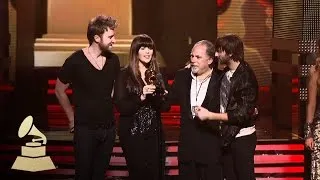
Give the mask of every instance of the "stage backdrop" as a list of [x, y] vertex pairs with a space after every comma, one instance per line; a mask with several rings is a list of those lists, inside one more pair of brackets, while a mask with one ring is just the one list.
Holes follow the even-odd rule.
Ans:
[[[271, 46], [272, 30], [273, 26], [272, 22], [273, 12], [273, 7], [272, 0], [215, 0], [217, 3], [218, 24], [217, 31], [218, 36], [228, 33], [235, 33], [239, 35], [243, 38], [245, 45], [245, 56], [247, 61], [251, 64], [258, 76], [259, 85], [271, 85], [271, 79], [270, 64], [272, 56]], [[15, 77], [15, 62], [16, 56], [15, 52], [16, 32], [16, 10], [12, 6], [12, 1], [9, 0], [9, 24], [11, 37], [10, 54], [11, 60], [10, 75], [10, 79], [14, 81]], [[183, 64], [183, 62], [179, 63], [165, 63], [168, 65]], [[144, 21], [140, 24], [147, 24], [151, 21]], [[216, 13], [212, 13], [213, 16]]]
[[270, 64], [272, 56], [271, 41], [272, 37], [273, 19], [273, 0], [217, 0], [218, 14], [218, 25], [217, 29], [218, 33], [218, 36], [228, 33], [235, 33], [239, 35], [243, 39], [245, 46], [245, 60], [248, 61], [253, 68], [257, 75], [258, 80], [260, 86], [271, 85], [271, 77]]

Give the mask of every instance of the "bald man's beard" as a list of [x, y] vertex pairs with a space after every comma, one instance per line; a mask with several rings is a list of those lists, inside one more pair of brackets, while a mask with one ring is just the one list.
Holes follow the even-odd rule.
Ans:
[[193, 75], [198, 76], [199, 76], [210, 71], [212, 68], [208, 67], [204, 69], [200, 69], [199, 67], [195, 66], [191, 66], [191, 71]]

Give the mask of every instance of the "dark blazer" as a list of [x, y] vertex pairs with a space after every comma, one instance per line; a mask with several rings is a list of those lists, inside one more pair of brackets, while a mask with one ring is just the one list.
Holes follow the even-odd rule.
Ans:
[[[174, 101], [180, 106], [181, 119], [180, 122], [181, 126], [180, 131], [178, 155], [179, 161], [194, 161], [204, 163], [209, 163], [216, 162], [220, 154], [220, 149], [219, 126], [219, 122], [212, 121], [202, 122], [196, 118], [193, 118], [192, 115], [190, 101], [190, 91], [192, 78], [190, 69], [181, 69], [176, 73], [175, 77], [174, 82], [169, 92], [169, 100]], [[220, 109], [219, 104], [219, 91], [220, 85], [219, 80], [222, 72], [218, 71], [213, 71], [209, 84], [205, 98], [202, 104], [202, 106], [213, 112], [219, 112]]]
[[[231, 78], [231, 85], [230, 90], [226, 112], [228, 115], [228, 120], [222, 130], [224, 140], [230, 141], [234, 138], [241, 128], [248, 127], [254, 125], [254, 122], [257, 116], [254, 115], [255, 108], [257, 107], [258, 93], [258, 83], [255, 75], [252, 69], [249, 64], [243, 61], [239, 65]], [[229, 141], [224, 143], [230, 143]]]

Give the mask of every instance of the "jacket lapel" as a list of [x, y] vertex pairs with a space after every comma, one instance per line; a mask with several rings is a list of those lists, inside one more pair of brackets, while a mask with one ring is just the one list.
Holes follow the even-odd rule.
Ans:
[[[241, 74], [244, 68], [243, 66], [244, 66], [243, 62], [241, 62], [232, 76], [230, 80], [231, 81], [230, 85], [230, 89], [229, 96], [230, 98], [231, 97], [234, 92], [236, 87], [235, 88], [235, 83], [237, 82], [240, 77], [239, 74]], [[228, 101], [230, 101], [230, 99], [229, 97]]]
[[186, 81], [185, 85], [187, 85], [183, 88], [186, 90], [185, 93], [185, 100], [186, 108], [188, 108], [191, 110], [187, 112], [189, 112], [189, 117], [193, 118], [192, 117], [191, 108], [191, 101], [190, 97], [191, 99], [190, 95], [191, 85], [192, 79], [191, 74], [191, 70], [187, 70], [189, 71], [186, 71], [186, 75], [185, 78], [186, 76], [185, 83]]
[[218, 74], [213, 69], [209, 84], [207, 90], [205, 98], [201, 106], [207, 108], [209, 107], [211, 101], [214, 96], [218, 96], [215, 94], [214, 95], [215, 89], [216, 86], [217, 88], [217, 83], [219, 82], [219, 78], [220, 78]]

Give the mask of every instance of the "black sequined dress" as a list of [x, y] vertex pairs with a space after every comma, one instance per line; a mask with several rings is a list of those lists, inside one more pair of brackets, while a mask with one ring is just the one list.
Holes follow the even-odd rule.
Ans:
[[130, 79], [130, 73], [127, 69], [123, 69], [120, 74], [117, 82], [115, 86], [115, 102], [117, 109], [120, 113], [118, 130], [120, 142], [125, 155], [126, 160], [129, 170], [130, 179], [135, 180], [142, 179], [159, 180], [164, 178], [165, 154], [165, 145], [162, 128], [161, 117], [161, 110], [168, 110], [168, 106], [163, 98], [156, 96], [148, 95], [145, 101], [140, 100], [141, 91], [128, 88], [128, 82]]

